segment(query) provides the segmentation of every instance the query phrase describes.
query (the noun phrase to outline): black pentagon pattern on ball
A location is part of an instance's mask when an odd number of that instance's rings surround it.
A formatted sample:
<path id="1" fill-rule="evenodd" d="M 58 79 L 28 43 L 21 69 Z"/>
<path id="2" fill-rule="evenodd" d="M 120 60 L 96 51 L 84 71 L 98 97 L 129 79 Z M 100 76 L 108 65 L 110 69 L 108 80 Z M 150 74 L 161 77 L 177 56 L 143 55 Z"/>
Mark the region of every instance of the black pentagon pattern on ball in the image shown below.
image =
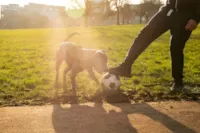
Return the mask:
<path id="1" fill-rule="evenodd" d="M 109 87 L 113 89 L 114 87 L 115 89 L 115 83 L 110 83 Z"/>
<path id="2" fill-rule="evenodd" d="M 103 75 L 101 79 L 101 85 L 104 91 L 114 91 L 119 90 L 119 89 L 121 85 L 120 81 L 120 77 L 121 76 L 117 75 L 111 73 L 107 73 Z"/>

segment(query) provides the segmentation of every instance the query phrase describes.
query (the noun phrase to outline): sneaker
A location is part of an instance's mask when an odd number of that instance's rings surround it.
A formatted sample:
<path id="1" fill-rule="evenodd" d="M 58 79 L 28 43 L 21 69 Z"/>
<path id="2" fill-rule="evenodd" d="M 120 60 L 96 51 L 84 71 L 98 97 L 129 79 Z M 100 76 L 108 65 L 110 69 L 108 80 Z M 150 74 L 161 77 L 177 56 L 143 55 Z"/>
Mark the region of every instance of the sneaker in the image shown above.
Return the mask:
<path id="1" fill-rule="evenodd" d="M 182 82 L 176 82 L 172 85 L 171 90 L 171 91 L 175 92 L 179 92 L 183 90 L 184 88 L 184 86 Z"/>
<path id="2" fill-rule="evenodd" d="M 116 67 L 112 68 L 109 69 L 109 71 L 110 73 L 125 77 L 132 77 L 131 72 L 131 67 L 127 67 L 123 62 L 122 64 Z"/>

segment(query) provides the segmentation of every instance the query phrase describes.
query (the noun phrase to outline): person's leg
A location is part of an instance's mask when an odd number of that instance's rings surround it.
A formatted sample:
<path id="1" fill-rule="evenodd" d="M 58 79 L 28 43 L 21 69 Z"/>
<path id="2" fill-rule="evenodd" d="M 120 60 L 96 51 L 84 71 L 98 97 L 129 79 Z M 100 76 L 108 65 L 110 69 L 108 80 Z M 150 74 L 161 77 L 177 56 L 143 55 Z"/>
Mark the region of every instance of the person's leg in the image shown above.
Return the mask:
<path id="1" fill-rule="evenodd" d="M 109 69 L 109 72 L 112 73 L 122 76 L 129 77 L 131 76 L 131 67 L 133 63 L 142 52 L 157 38 L 169 29 L 169 17 L 167 17 L 167 12 L 170 10 L 166 8 L 168 7 L 165 8 L 154 15 L 154 16 L 149 22 L 141 31 L 136 38 L 134 42 L 129 50 L 125 59 L 123 63 L 120 65 L 114 68 Z"/>
<path id="2" fill-rule="evenodd" d="M 176 12 L 178 13 L 174 13 L 171 19 L 172 19 L 171 22 L 171 43 L 170 48 L 171 56 L 172 74 L 172 75 L 174 79 L 174 84 L 171 89 L 174 90 L 181 90 L 183 87 L 183 80 L 182 82 L 183 76 L 183 71 L 184 59 L 184 55 L 183 51 L 184 51 L 185 44 L 189 38 L 191 34 L 191 31 L 187 31 L 185 28 L 186 25 L 190 18 L 186 15 L 182 13 Z"/>

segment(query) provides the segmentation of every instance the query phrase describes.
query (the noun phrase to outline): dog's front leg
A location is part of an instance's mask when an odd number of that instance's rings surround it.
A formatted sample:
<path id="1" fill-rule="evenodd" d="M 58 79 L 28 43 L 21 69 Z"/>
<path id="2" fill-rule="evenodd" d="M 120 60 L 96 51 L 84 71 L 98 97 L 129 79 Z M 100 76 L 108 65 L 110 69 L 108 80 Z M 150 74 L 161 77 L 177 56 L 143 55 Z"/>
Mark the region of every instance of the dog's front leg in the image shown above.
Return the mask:
<path id="1" fill-rule="evenodd" d="M 93 70 L 91 69 L 89 69 L 88 72 L 91 79 L 95 81 L 98 85 L 100 84 L 98 79 L 96 77 Z"/>
<path id="2" fill-rule="evenodd" d="M 55 85 L 54 86 L 57 90 L 58 87 L 58 82 L 59 72 L 57 70 L 56 72 Z"/>
<path id="3" fill-rule="evenodd" d="M 55 87 L 56 88 L 60 87 L 58 85 L 59 71 L 60 65 L 62 64 L 62 60 L 58 59 L 56 61 L 55 67 L 56 71 Z M 59 57 L 55 57 L 57 58 Z"/>

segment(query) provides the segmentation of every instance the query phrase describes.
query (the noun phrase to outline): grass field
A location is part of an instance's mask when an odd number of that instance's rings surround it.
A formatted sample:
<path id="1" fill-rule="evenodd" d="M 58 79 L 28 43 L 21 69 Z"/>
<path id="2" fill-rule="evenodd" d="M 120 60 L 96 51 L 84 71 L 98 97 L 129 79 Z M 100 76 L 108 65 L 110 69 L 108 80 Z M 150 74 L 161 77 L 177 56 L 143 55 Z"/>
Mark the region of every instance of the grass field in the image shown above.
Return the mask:
<path id="1" fill-rule="evenodd" d="M 120 63 L 125 56 L 127 51 L 137 34 L 144 25 L 128 25 L 126 26 L 94 27 L 90 28 L 79 28 L 57 29 L 37 29 L 15 30 L 1 30 L 0 33 L 0 105 L 22 105 L 26 104 L 30 105 L 35 104 L 40 104 L 53 101 L 56 99 L 53 97 L 55 90 L 53 87 L 55 76 L 54 63 L 55 65 L 55 52 L 61 42 L 71 33 L 77 31 L 81 32 L 83 36 L 75 36 L 70 40 L 77 43 L 77 44 L 87 48 L 97 48 L 106 50 L 109 57 L 109 66 L 114 66 Z M 169 48 L 169 40 L 170 34 L 166 33 L 154 42 L 136 61 L 133 66 L 132 72 L 134 76 L 129 79 L 121 77 L 123 85 L 120 89 L 133 100 L 144 100 L 149 101 L 153 100 L 176 99 L 184 98 L 189 99 L 195 97 L 190 97 L 190 93 L 200 93 L 200 56 L 199 52 L 200 46 L 200 28 L 193 33 L 191 38 L 188 42 L 185 49 L 185 67 L 184 72 L 185 77 L 184 79 L 186 84 L 190 91 L 186 95 L 185 93 L 175 94 L 171 94 L 169 90 L 172 83 Z M 88 79 L 88 73 L 81 73 L 77 78 L 77 85 L 78 83 L 77 93 L 80 102 L 84 102 L 94 96 L 99 87 L 92 81 Z M 68 76 L 67 81 L 67 96 L 71 93 L 69 78 Z M 59 87 L 59 94 L 62 95 L 62 87 Z M 60 76 L 59 84 L 61 86 L 62 81 Z M 63 64 L 61 71 L 62 71 L 65 64 Z"/>

